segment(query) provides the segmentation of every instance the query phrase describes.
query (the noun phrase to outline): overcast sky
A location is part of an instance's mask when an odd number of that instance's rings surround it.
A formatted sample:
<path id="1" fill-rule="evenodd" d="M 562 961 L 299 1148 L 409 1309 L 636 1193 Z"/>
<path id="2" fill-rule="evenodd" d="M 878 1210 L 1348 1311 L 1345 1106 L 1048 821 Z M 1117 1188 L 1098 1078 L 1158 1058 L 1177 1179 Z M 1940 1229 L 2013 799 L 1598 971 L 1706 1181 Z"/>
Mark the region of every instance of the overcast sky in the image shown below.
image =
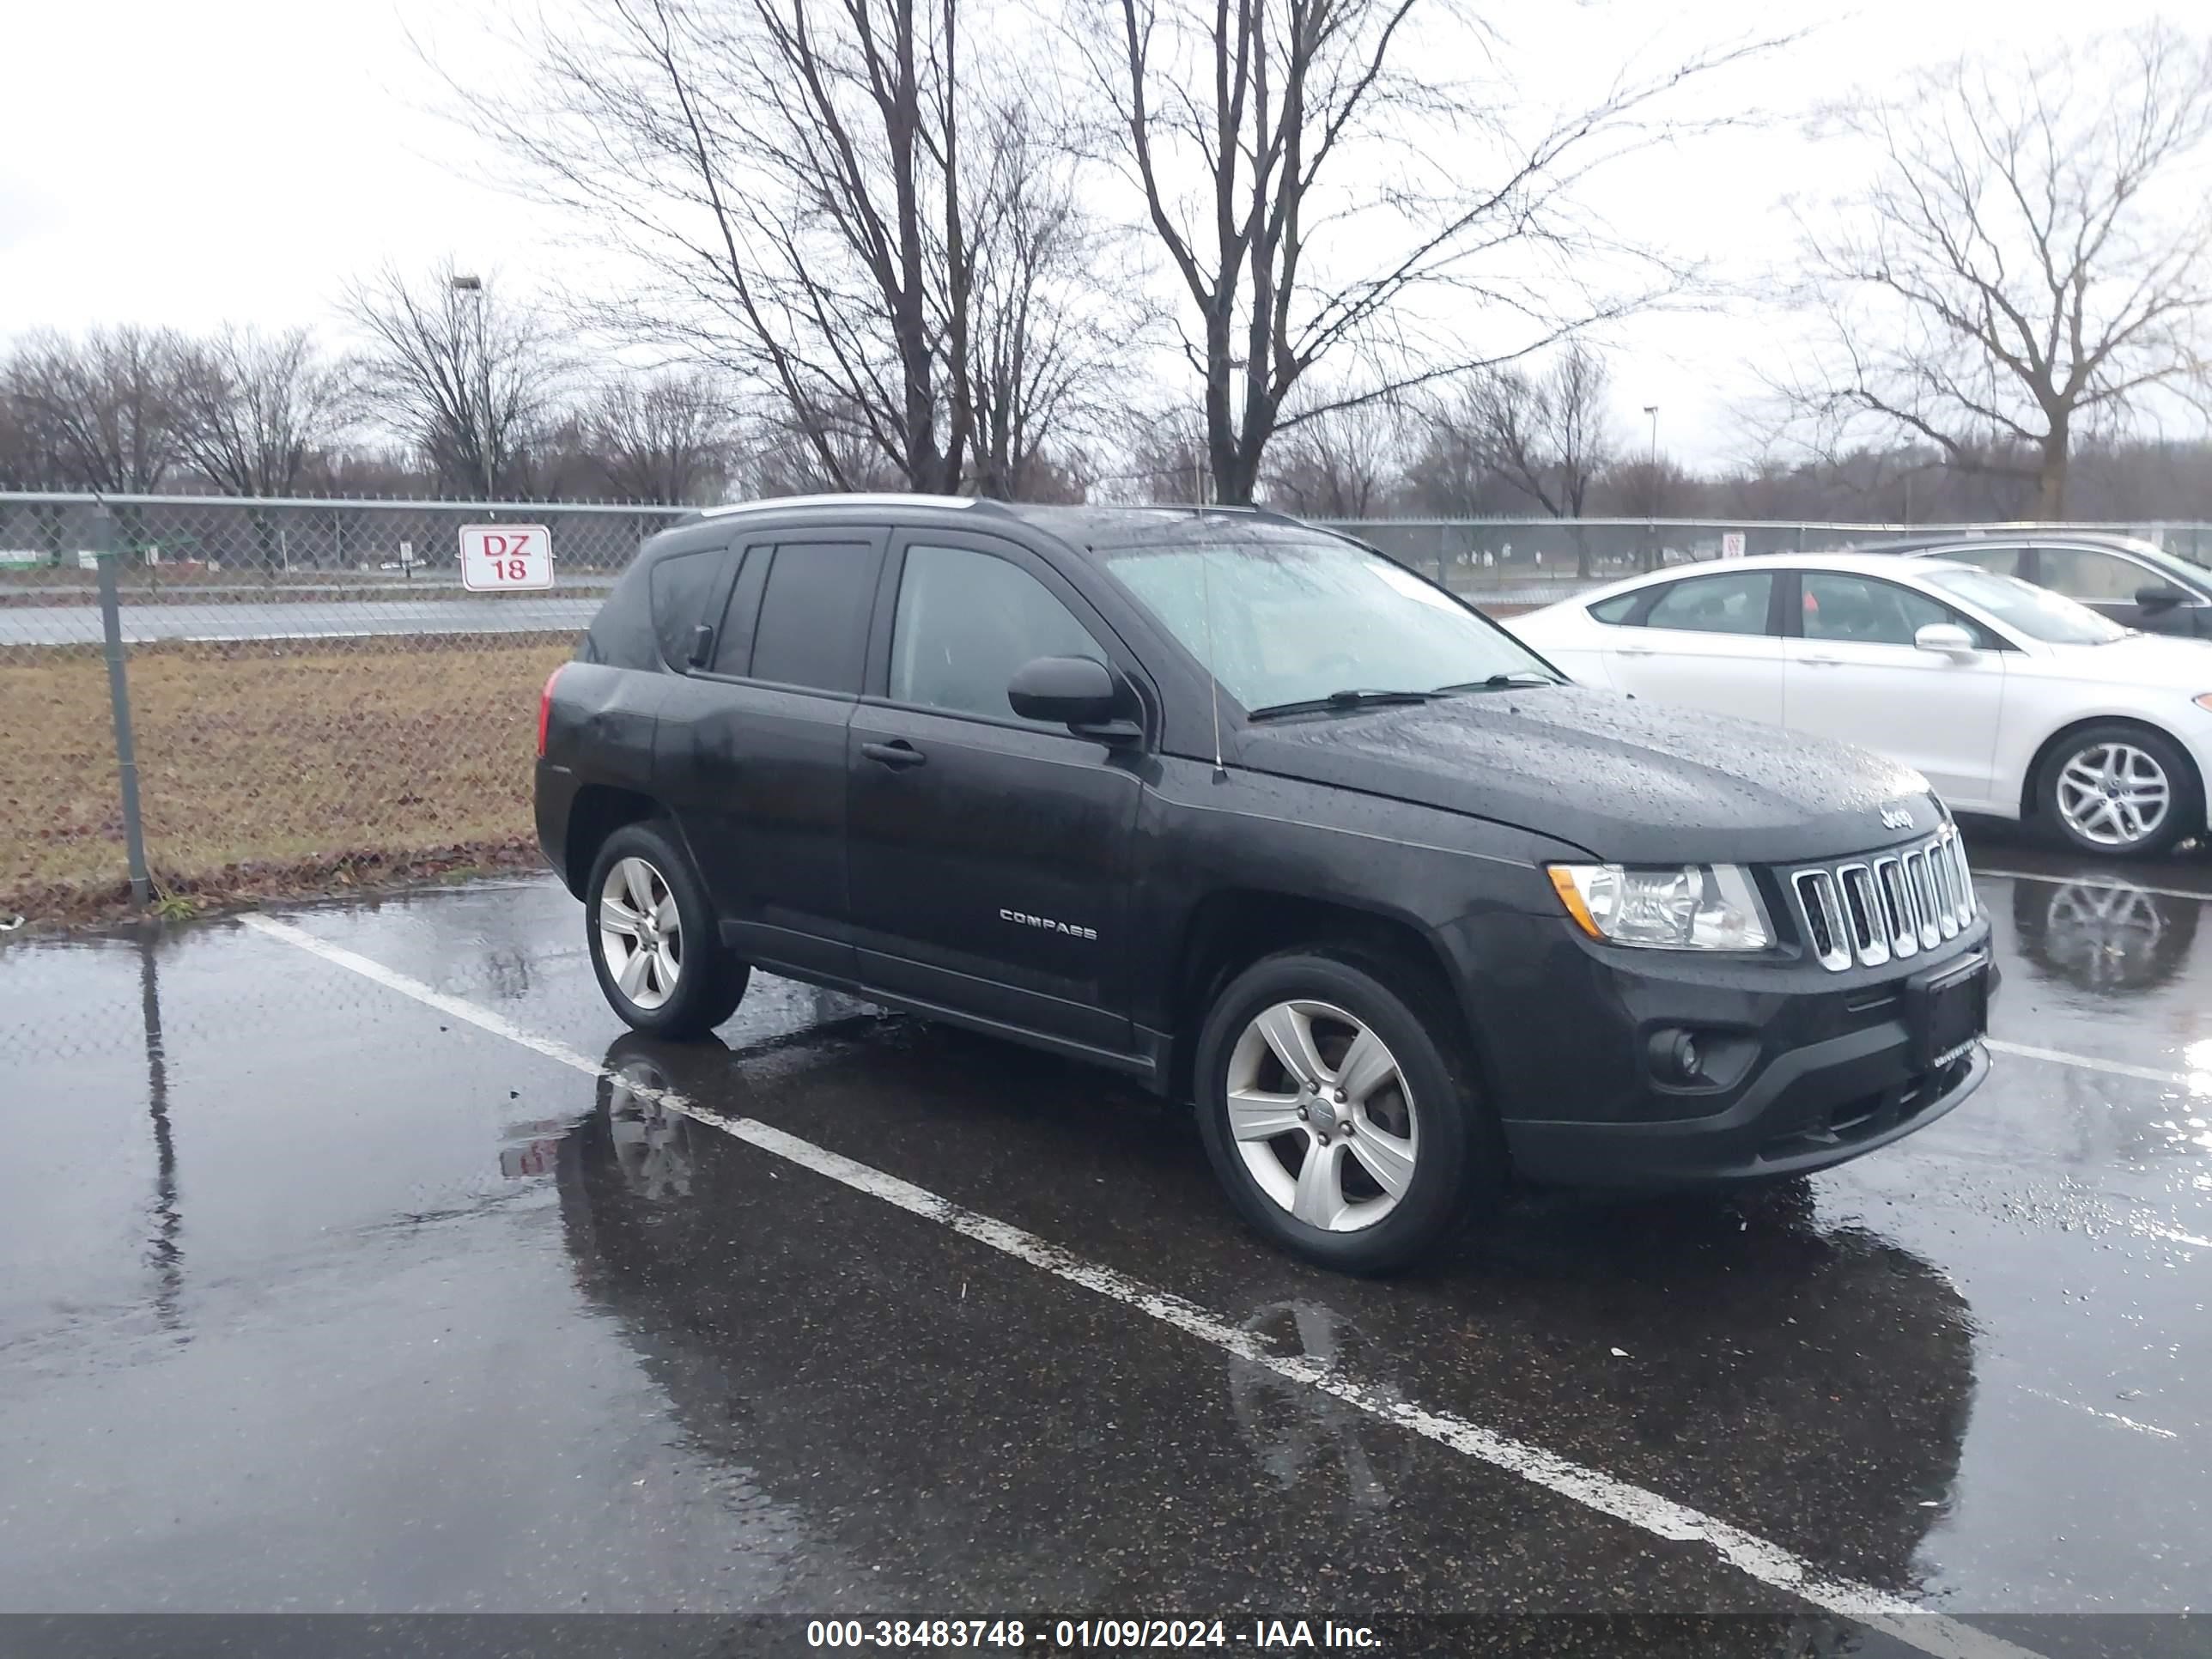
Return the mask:
<path id="1" fill-rule="evenodd" d="M 204 329 L 228 320 L 327 325 L 345 280 L 388 262 L 423 268 L 448 255 L 521 288 L 555 285 L 575 266 L 572 227 L 485 182 L 493 168 L 428 109 L 441 97 L 409 38 L 434 29 L 442 60 L 465 79 L 503 74 L 501 58 L 470 45 L 471 13 L 492 14 L 489 0 L 367 0 L 301 6 L 295 0 L 86 0 L 35 6 L 13 6 L 7 31 L 11 73 L 0 100 L 0 333 L 125 320 Z M 1534 96 L 1573 101 L 1638 50 L 1654 63 L 1674 44 L 1811 26 L 1809 40 L 1702 93 L 1717 108 L 1761 101 L 1785 113 L 1979 44 L 2052 45 L 2158 15 L 2185 21 L 2199 7 L 2122 0 L 1866 0 L 1849 9 L 1784 0 L 1697 0 L 1673 8 L 1626 0 L 1480 7 L 1500 18 Z M 1635 159 L 1592 193 L 1593 204 L 1622 230 L 1746 273 L 1785 253 L 1790 232 L 1778 201 L 1790 191 L 1814 198 L 1849 185 L 1846 160 L 1808 142 L 1787 124 Z M 1735 459 L 1741 439 L 1729 412 L 1751 385 L 1747 362 L 1775 338 L 1771 321 L 1737 308 L 1723 315 L 1655 317 L 1621 330 L 1612 342 L 1620 425 L 1644 441 L 1643 404 L 1660 404 L 1662 447 L 1692 465 Z"/>

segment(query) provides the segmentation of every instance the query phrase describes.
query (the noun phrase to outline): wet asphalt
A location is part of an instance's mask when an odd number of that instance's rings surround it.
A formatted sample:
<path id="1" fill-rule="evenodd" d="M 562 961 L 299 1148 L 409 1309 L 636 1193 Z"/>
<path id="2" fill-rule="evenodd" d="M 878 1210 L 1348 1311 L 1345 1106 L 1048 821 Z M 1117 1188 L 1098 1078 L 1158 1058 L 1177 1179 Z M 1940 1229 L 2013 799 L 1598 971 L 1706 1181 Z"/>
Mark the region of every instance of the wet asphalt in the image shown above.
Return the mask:
<path id="1" fill-rule="evenodd" d="M 1215 1190 L 1188 1120 L 1103 1074 L 765 977 L 714 1043 L 667 1046 L 626 1034 L 596 991 L 575 903 L 548 878 L 288 912 L 310 934 L 599 1059 L 598 1079 L 233 921 L 0 951 L 0 1613 L 432 1612 L 1310 1617 L 1341 1613 L 1758 1614 L 1706 1628 L 1692 1651 L 1889 1651 L 1805 1643 L 1804 1605 L 1717 1559 L 1403 1430 L 997 1250 L 657 1105 L 656 1089 L 798 1135 L 1189 1302 L 1265 1343 L 1719 1516 L 1812 1565 L 2051 1651 L 2138 1650 L 2045 1614 L 2181 1613 L 2212 1600 L 2212 857 L 2127 869 L 2070 863 L 1991 830 L 1978 842 L 2004 978 L 1991 1082 L 1926 1133 L 1839 1170 L 1754 1198 L 1643 1200 L 1528 1194 L 1426 1272 L 1374 1284 L 1303 1268 L 1243 1233 Z M 2212 1650 L 2194 1623 L 2142 1635 L 2142 1650 Z"/>

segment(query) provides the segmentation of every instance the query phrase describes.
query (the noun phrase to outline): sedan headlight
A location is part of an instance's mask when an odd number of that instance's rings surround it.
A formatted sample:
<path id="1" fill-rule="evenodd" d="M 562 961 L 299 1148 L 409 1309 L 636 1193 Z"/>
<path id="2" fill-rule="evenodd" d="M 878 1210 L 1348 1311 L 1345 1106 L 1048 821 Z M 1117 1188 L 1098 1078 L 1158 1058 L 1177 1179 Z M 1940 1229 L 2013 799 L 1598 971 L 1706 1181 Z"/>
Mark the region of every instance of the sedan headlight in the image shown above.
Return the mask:
<path id="1" fill-rule="evenodd" d="M 1741 866 L 1725 865 L 1659 868 L 1620 866 L 1553 864 L 1547 872 L 1568 914 L 1589 937 L 1626 945 L 1683 950 L 1753 951 L 1768 947 L 1775 934 L 1749 874 Z"/>

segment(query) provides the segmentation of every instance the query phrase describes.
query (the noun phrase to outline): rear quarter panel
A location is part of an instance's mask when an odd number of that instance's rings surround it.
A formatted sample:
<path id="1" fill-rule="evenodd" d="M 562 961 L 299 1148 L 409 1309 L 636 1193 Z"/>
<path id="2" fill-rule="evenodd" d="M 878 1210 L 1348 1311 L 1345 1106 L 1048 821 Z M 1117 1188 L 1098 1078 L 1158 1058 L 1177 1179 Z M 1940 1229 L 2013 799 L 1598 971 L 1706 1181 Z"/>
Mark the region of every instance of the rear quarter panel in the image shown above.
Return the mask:
<path id="1" fill-rule="evenodd" d="M 547 721 L 545 751 L 538 764 L 536 796 L 537 825 L 540 846 L 556 869 L 566 869 L 568 817 L 578 793 L 594 784 L 651 795 L 653 788 L 653 750 L 659 709 L 666 695 L 669 677 L 653 671 L 621 668 L 580 659 L 565 665 L 556 679 Z"/>

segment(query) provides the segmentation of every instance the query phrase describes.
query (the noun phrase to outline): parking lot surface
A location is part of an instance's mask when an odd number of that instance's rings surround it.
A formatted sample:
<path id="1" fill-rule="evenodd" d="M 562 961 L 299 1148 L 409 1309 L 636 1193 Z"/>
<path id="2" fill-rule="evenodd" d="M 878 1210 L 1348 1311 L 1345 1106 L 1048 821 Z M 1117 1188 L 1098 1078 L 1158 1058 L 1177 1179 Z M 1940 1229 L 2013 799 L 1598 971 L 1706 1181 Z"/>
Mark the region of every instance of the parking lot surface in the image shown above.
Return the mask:
<path id="1" fill-rule="evenodd" d="M 1423 1273 L 1382 1283 L 1335 1278 L 1274 1255 L 1237 1225 L 1183 1115 L 1084 1068 L 765 977 L 715 1043 L 668 1047 L 624 1033 L 592 983 L 576 903 L 547 878 L 0 952 L 0 1612 L 475 1612 L 1216 1619 L 1366 1615 L 1667 1614 L 1701 1620 L 1685 1652 L 2204 1652 L 2202 1623 L 2112 1624 L 2212 1602 L 2212 860 L 2125 869 L 2069 865 L 1990 835 L 1978 854 L 2002 972 L 1991 1082 L 1928 1132 L 1836 1172 L 1753 1197 L 1645 1200 L 1528 1194 Z"/>

